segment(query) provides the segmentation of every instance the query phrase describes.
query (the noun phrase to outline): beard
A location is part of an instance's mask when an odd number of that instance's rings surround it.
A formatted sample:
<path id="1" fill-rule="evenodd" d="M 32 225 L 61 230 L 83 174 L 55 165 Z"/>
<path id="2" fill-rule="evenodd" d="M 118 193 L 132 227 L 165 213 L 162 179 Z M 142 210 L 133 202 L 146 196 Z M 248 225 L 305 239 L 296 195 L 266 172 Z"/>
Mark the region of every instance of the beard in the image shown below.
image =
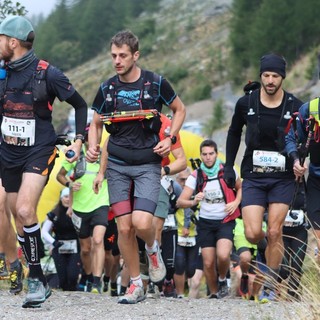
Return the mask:
<path id="1" fill-rule="evenodd" d="M 2 60 L 7 61 L 5 62 L 11 61 L 12 58 L 14 54 L 13 50 L 9 48 L 8 42 L 7 44 L 6 42 L 5 48 L 0 54 L 0 60 Z"/>
<path id="2" fill-rule="evenodd" d="M 282 80 L 281 82 L 278 86 L 274 85 L 270 86 L 263 83 L 262 84 L 263 87 L 265 92 L 269 95 L 272 96 L 276 94 L 281 87 L 282 83 Z"/>

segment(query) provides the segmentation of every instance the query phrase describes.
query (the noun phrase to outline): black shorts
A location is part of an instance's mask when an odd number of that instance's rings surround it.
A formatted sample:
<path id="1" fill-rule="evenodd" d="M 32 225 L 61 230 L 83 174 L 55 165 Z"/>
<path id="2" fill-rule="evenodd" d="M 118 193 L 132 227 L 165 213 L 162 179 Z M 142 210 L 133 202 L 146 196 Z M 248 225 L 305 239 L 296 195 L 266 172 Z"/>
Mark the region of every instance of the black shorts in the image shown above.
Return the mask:
<path id="1" fill-rule="evenodd" d="M 79 238 L 84 239 L 89 237 L 93 235 L 93 231 L 94 227 L 99 225 L 107 227 L 108 225 L 108 213 L 109 207 L 107 206 L 102 206 L 89 213 L 84 213 L 78 212 L 74 210 L 73 213 L 74 214 L 79 218 L 81 218 L 81 222 L 80 229 L 78 229 L 75 224 L 75 228 L 78 234 Z"/>
<path id="2" fill-rule="evenodd" d="M 57 155 L 57 151 L 56 147 L 47 148 L 40 151 L 36 152 L 31 156 L 26 158 L 25 160 L 18 163 L 8 162 L 1 158 L 1 174 L 3 187 L 5 188 L 6 192 L 18 192 L 22 182 L 22 176 L 24 172 L 33 173 L 48 177 L 46 182 L 48 182 L 50 174 L 54 166 Z"/>
<path id="3" fill-rule="evenodd" d="M 282 203 L 290 205 L 293 197 L 294 192 L 295 184 L 293 179 L 264 178 L 260 178 L 258 179 L 244 179 L 242 183 L 242 200 L 241 204 L 242 208 L 246 206 L 252 205 L 256 205 L 261 206 L 267 209 L 269 203 Z"/>
<path id="4" fill-rule="evenodd" d="M 113 257 L 119 255 L 119 250 L 117 242 L 118 240 L 118 233 L 117 226 L 114 218 L 113 220 L 108 221 L 108 226 L 105 234 L 104 241 L 104 247 L 106 251 L 112 250 Z"/>
<path id="5" fill-rule="evenodd" d="M 213 220 L 201 218 L 200 217 L 197 225 L 198 241 L 200 248 L 211 247 L 216 247 L 217 240 L 224 239 L 228 239 L 233 242 L 233 230 L 235 226 L 235 221 L 233 220 L 226 223 L 222 223 L 222 220 Z"/>

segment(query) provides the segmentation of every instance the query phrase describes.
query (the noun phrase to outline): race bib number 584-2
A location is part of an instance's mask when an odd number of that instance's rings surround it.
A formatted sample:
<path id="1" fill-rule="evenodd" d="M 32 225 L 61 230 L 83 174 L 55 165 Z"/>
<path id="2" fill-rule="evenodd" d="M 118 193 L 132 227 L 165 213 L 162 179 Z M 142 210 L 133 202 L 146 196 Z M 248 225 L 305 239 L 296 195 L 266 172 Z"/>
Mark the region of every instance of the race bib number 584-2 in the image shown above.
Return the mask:
<path id="1" fill-rule="evenodd" d="M 286 160 L 284 156 L 277 152 L 260 150 L 254 150 L 253 155 L 253 172 L 265 173 L 276 172 L 284 172 L 285 170 L 285 166 Z"/>

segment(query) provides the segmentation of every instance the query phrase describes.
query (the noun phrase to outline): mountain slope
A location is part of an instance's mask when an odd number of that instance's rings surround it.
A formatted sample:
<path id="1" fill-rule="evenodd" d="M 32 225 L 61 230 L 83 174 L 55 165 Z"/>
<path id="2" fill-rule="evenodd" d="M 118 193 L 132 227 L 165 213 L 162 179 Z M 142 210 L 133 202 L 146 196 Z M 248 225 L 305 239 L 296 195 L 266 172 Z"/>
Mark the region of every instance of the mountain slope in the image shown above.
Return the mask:
<path id="1" fill-rule="evenodd" d="M 229 83 L 228 68 L 229 47 L 228 42 L 229 29 L 228 27 L 232 14 L 231 10 L 232 0 L 161 0 L 161 9 L 152 16 L 156 21 L 156 31 L 151 43 L 141 43 L 141 56 L 139 62 L 141 67 L 155 71 L 165 76 L 173 85 L 175 89 L 189 109 L 187 119 L 210 119 L 215 101 L 222 99 L 228 111 L 226 118 L 227 122 L 233 109 L 235 98 L 242 94 L 242 88 L 232 88 Z M 67 73 L 71 81 L 90 106 L 101 82 L 114 74 L 109 53 L 107 46 L 109 39 L 106 39 L 106 48 L 101 54 L 79 67 Z M 285 88 L 303 96 L 302 101 L 320 92 L 316 82 L 306 91 L 308 84 L 305 78 L 305 71 L 310 64 L 310 57 L 303 57 L 288 73 L 285 83 Z M 59 130 L 64 126 L 71 106 L 55 101 L 54 123 Z M 211 99 L 206 100 L 204 109 L 190 106 L 196 102 L 198 106 L 203 104 L 199 100 L 210 98 L 202 92 L 212 90 Z M 143 14 L 132 23 L 141 23 L 150 17 Z M 152 47 L 152 52 L 148 55 L 143 53 L 146 46 Z M 258 76 L 254 79 L 244 79 L 244 84 L 249 80 L 258 80 Z"/>
<path id="2" fill-rule="evenodd" d="M 141 43 L 141 56 L 139 63 L 141 67 L 155 71 L 165 76 L 173 85 L 186 104 L 191 103 L 205 85 L 213 87 L 221 83 L 221 79 L 226 77 L 226 71 L 222 66 L 226 64 L 227 54 L 228 22 L 231 16 L 230 9 L 233 0 L 204 0 L 200 2 L 195 0 L 162 0 L 160 10 L 152 15 L 156 22 L 156 35 L 153 41 L 151 54 L 144 55 L 143 43 Z M 66 73 L 71 81 L 90 106 L 100 83 L 112 75 L 113 71 L 108 47 L 101 54 L 79 67 Z M 55 125 L 60 129 L 67 118 L 66 109 L 70 110 L 69 105 L 55 101 L 54 119 Z M 186 76 L 176 81 L 177 73 L 186 72 Z M 141 21 L 151 16 L 146 17 L 142 14 L 137 20 Z M 107 44 L 110 39 L 105 39 Z"/>

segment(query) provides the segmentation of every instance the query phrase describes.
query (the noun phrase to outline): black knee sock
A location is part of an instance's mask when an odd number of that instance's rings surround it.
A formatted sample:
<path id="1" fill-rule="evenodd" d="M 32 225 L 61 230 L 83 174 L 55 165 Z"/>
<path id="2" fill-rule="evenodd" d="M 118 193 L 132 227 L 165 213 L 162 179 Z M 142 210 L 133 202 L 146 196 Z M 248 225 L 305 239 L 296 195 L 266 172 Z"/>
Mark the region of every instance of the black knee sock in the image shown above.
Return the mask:
<path id="1" fill-rule="evenodd" d="M 39 224 L 34 224 L 30 226 L 24 226 L 23 231 L 24 229 L 25 248 L 26 254 L 29 258 L 28 262 L 29 266 L 29 278 L 37 278 L 42 281 L 45 286 L 47 282 L 41 267 L 39 253 L 39 244 L 41 240 L 41 233 Z"/>
<path id="2" fill-rule="evenodd" d="M 27 263 L 29 262 L 29 258 L 26 251 L 25 244 L 25 240 L 24 236 L 22 236 L 18 234 L 17 235 L 17 239 L 23 252 L 25 259 Z"/>

